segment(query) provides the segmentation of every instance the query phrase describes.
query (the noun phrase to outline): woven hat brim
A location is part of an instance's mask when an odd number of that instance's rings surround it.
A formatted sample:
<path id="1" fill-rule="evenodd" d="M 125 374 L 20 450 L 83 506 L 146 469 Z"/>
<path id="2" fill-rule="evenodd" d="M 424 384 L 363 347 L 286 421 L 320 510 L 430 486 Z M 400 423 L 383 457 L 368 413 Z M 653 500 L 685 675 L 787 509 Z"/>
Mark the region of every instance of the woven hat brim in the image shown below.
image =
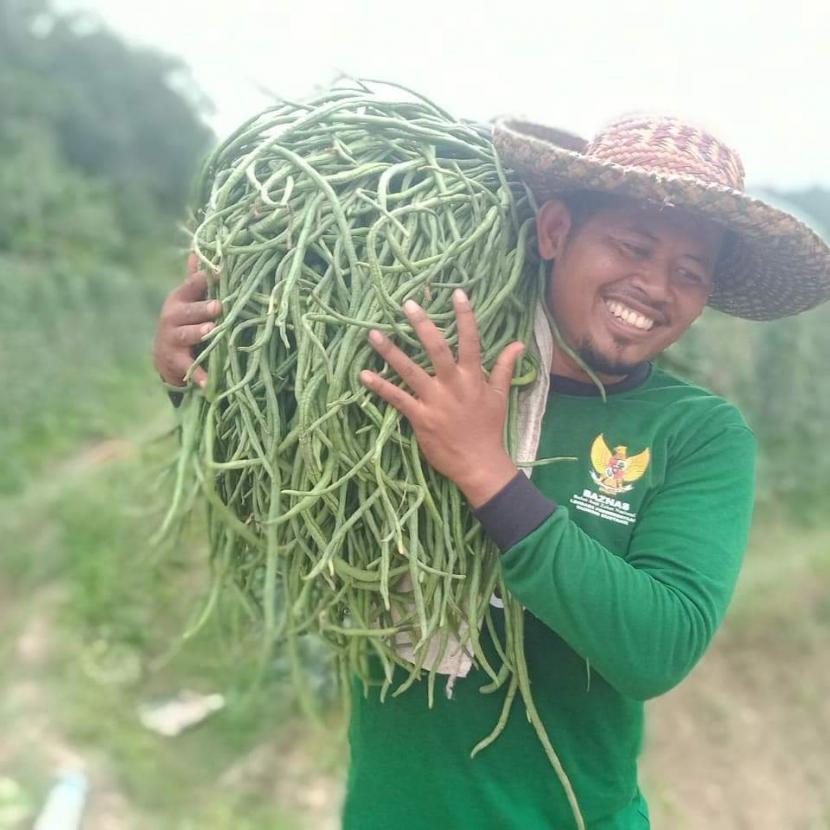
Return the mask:
<path id="1" fill-rule="evenodd" d="M 795 216 L 734 189 L 704 182 L 687 175 L 668 176 L 643 169 L 597 160 L 556 143 L 558 131 L 550 131 L 541 125 L 515 120 L 500 120 L 494 128 L 494 143 L 503 164 L 517 173 L 530 188 L 540 203 L 561 194 L 576 190 L 593 190 L 618 194 L 668 207 L 677 207 L 716 222 L 735 233 L 735 243 L 720 263 L 708 305 L 727 314 L 753 320 L 770 320 L 803 312 L 830 299 L 830 246 L 813 230 Z"/>

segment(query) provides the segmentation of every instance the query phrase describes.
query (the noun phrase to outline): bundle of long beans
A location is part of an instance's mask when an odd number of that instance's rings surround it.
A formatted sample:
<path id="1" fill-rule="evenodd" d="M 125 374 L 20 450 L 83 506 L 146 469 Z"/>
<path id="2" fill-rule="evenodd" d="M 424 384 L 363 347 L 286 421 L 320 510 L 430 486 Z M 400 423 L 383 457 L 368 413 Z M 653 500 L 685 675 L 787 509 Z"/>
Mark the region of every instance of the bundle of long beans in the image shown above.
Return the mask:
<path id="1" fill-rule="evenodd" d="M 344 690 L 355 674 L 369 684 L 371 654 L 384 669 L 383 696 L 391 688 L 396 663 L 410 673 L 397 694 L 421 677 L 428 644 L 463 636 L 478 665 L 491 676 L 490 693 L 506 686 L 502 719 L 476 750 L 489 744 L 504 726 L 517 690 L 578 815 L 572 792 L 532 702 L 523 649 L 523 611 L 501 582 L 496 552 L 455 486 L 423 462 L 406 420 L 362 386 L 357 373 L 368 367 L 399 383 L 366 341 L 369 328 L 381 329 L 429 372 L 431 364 L 400 307 L 410 297 L 421 304 L 452 346 L 457 343 L 451 292 L 461 286 L 470 297 L 479 327 L 485 371 L 509 342 L 531 338 L 534 311 L 546 278 L 533 249 L 535 202 L 523 184 L 503 170 L 486 131 L 456 120 L 429 101 L 389 85 L 378 89 L 356 82 L 299 103 L 282 102 L 247 122 L 214 151 L 200 178 L 193 249 L 213 278 L 211 294 L 222 301 L 223 315 L 196 363 L 207 365 L 210 382 L 206 393 L 191 392 L 183 404 L 179 483 L 170 516 L 181 509 L 187 476 L 194 474 L 210 506 L 210 537 L 215 576 L 208 612 L 221 585 L 230 580 L 262 614 L 267 645 L 283 644 L 296 664 L 298 637 L 313 632 L 333 646 Z M 516 446 L 517 394 L 539 371 L 529 350 L 512 388 L 505 443 L 510 451 Z M 488 601 L 496 588 L 505 600 L 505 640 L 496 637 Z M 480 647 L 479 632 L 485 625 L 493 635 L 501 663 L 492 666 Z M 415 664 L 401 657 L 397 647 L 402 633 L 414 644 Z M 426 672 L 432 697 L 435 671 Z"/>

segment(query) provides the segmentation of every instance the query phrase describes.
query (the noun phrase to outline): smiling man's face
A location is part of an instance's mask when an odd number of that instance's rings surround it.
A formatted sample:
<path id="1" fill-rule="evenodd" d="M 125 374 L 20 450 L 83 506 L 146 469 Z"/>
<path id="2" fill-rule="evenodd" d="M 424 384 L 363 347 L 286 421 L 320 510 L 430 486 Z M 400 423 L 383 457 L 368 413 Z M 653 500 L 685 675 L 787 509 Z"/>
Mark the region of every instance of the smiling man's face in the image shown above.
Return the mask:
<path id="1" fill-rule="evenodd" d="M 639 364 L 656 356 L 680 337 L 700 314 L 709 296 L 723 232 L 713 224 L 673 209 L 661 209 L 631 200 L 623 200 L 613 206 L 600 208 L 578 227 L 572 227 L 571 214 L 563 202 L 551 201 L 541 207 L 537 220 L 539 252 L 544 259 L 554 259 L 547 300 L 563 339 L 604 382 L 618 381 Z M 552 371 L 581 380 L 587 379 L 583 369 L 560 349 L 556 349 Z"/>

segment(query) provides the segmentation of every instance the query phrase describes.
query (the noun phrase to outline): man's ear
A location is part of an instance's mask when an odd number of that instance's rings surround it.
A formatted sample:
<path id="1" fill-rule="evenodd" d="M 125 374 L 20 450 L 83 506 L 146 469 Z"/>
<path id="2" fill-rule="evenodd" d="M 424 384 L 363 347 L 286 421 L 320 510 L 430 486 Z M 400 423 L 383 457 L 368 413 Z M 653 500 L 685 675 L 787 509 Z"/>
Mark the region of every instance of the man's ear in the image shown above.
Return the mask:
<path id="1" fill-rule="evenodd" d="M 539 210 L 536 218 L 538 249 L 543 260 L 553 260 L 561 253 L 571 226 L 571 215 L 565 203 L 559 200 L 551 200 L 543 204 Z"/>

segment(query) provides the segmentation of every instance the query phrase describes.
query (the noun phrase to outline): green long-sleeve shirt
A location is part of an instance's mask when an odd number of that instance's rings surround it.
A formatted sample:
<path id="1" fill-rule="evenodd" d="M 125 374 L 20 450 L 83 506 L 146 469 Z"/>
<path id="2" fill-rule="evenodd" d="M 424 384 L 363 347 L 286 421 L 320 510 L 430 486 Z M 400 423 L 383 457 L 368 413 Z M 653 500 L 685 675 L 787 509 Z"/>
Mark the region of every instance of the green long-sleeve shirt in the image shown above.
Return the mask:
<path id="1" fill-rule="evenodd" d="M 747 538 L 752 506 L 755 440 L 737 409 L 710 393 L 654 368 L 646 378 L 612 387 L 606 403 L 589 386 L 555 378 L 543 424 L 539 456 L 575 456 L 577 460 L 533 468 L 532 481 L 520 475 L 477 513 L 485 528 L 502 549 L 504 582 L 527 609 L 525 645 L 534 700 L 571 782 L 590 830 L 638 830 L 648 827 L 647 809 L 638 788 L 636 762 L 642 740 L 644 700 L 667 691 L 683 678 L 702 655 L 722 619 L 734 589 Z M 430 711 L 423 683 L 381 704 L 375 690 L 365 699 L 357 688 L 351 726 L 351 764 L 344 820 L 346 830 L 451 828 L 455 830 L 569 830 L 576 826 L 563 792 L 517 697 L 504 733 L 472 761 L 469 750 L 497 723 L 505 690 L 485 696 L 478 691 L 489 679 L 479 670 L 455 682 L 452 700 L 438 694 Z M 497 627 L 503 632 L 500 612 L 494 611 Z M 496 659 L 486 635 L 483 647 Z"/>

